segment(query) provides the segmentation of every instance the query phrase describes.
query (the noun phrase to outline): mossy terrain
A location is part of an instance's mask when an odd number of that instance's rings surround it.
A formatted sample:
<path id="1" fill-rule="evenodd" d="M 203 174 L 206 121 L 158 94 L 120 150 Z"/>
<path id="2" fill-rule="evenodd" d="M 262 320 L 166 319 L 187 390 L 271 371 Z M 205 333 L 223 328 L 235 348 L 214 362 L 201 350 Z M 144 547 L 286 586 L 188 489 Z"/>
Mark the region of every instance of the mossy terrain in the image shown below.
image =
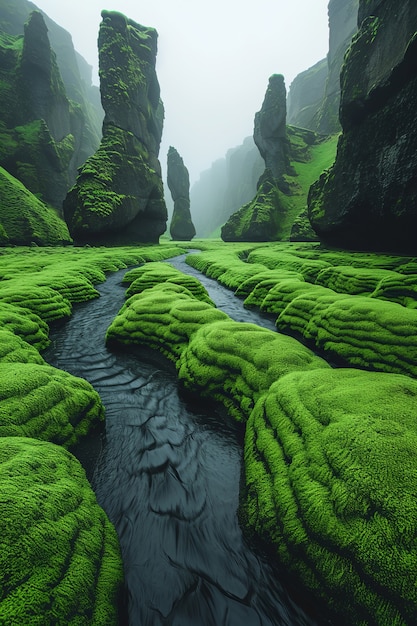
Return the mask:
<path id="1" fill-rule="evenodd" d="M 82 467 L 66 448 L 70 448 L 104 419 L 104 408 L 98 394 L 87 381 L 50 366 L 43 359 L 42 352 L 48 345 L 50 324 L 71 314 L 73 303 L 85 301 L 100 295 L 95 286 L 105 280 L 106 273 L 183 253 L 184 249 L 171 245 L 136 248 L 93 248 L 11 247 L 3 248 L 0 255 L 0 479 L 2 487 L 0 501 L 0 623 L 13 626 L 54 624 L 117 625 L 118 621 L 118 599 L 123 581 L 123 568 L 115 530 L 98 504 Z"/>
<path id="2" fill-rule="evenodd" d="M 344 252 L 310 243 L 284 243 L 273 245 L 207 243 L 197 241 L 192 244 L 202 252 L 187 255 L 187 262 L 244 297 L 246 306 L 259 307 L 277 317 L 277 325 L 286 335 L 265 330 L 252 324 L 235 322 L 172 279 L 172 269 L 160 264 L 133 271 L 127 283 L 139 278 L 140 292 L 130 297 L 108 330 L 107 341 L 114 345 L 144 345 L 160 351 L 175 362 L 181 387 L 195 396 L 220 401 L 231 417 L 242 423 L 245 445 L 245 477 L 241 503 L 241 519 L 247 530 L 274 549 L 278 561 L 312 592 L 323 599 L 342 624 L 413 625 L 417 615 L 417 600 L 414 582 L 417 570 L 415 482 L 417 474 L 415 404 L 417 395 L 416 302 L 414 289 L 417 267 L 415 257 Z M 331 359 L 351 366 L 336 369 L 290 336 L 291 332 Z"/>
<path id="3" fill-rule="evenodd" d="M 24 245 L 32 242 L 38 245 L 57 245 L 70 242 L 71 238 L 66 224 L 57 214 L 55 210 L 48 206 L 28 190 L 23 184 L 0 166 L 0 245 L 11 244 Z"/>
<path id="4" fill-rule="evenodd" d="M 0 477 L 1 485 L 0 510 L 0 620 L 1 624 L 37 626 L 48 624 L 93 625 L 97 626 L 117 624 L 117 601 L 123 579 L 123 572 L 116 532 L 104 512 L 99 506 L 83 469 L 77 460 L 60 446 L 26 437 L 8 437 L 0 437 Z"/>

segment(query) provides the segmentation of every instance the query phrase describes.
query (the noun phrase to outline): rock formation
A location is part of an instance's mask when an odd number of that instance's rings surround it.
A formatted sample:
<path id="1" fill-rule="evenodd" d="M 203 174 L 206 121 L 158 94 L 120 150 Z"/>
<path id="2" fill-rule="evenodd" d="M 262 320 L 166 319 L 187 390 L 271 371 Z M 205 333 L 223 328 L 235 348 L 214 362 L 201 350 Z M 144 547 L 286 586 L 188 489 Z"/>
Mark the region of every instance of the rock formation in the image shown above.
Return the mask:
<path id="1" fill-rule="evenodd" d="M 68 194 L 64 204 L 64 214 L 71 233 L 78 241 L 123 243 L 142 242 L 157 242 L 166 228 L 167 213 L 164 200 L 160 165 L 158 157 L 164 114 L 155 67 L 157 48 L 157 31 L 138 24 L 117 12 L 103 11 L 98 43 L 99 53 L 101 100 L 105 112 L 102 141 L 99 148 L 80 170 L 76 183 Z"/>
<path id="2" fill-rule="evenodd" d="M 224 241 L 266 241 L 280 239 L 280 214 L 285 213 L 285 208 L 281 198 L 281 192 L 288 193 L 289 187 L 284 175 L 290 172 L 289 149 L 286 128 L 286 90 L 283 76 L 277 74 L 270 77 L 262 108 L 255 116 L 254 129 L 254 140 L 265 162 L 265 170 L 258 182 L 255 198 L 233 214 L 223 226 L 221 230 L 221 236 Z"/>
<path id="3" fill-rule="evenodd" d="M 309 197 L 309 216 L 314 229 L 321 239 L 333 245 L 355 248 L 416 252 L 417 247 L 415 233 L 417 225 L 417 190 L 415 179 L 417 164 L 417 126 L 415 114 L 417 103 L 417 67 L 415 61 L 417 50 L 417 6 L 411 0 L 395 6 L 387 1 L 362 1 L 359 8 L 359 32 L 353 41 L 341 73 L 341 95 L 340 118 L 343 130 L 334 167 L 323 174 L 311 189 Z"/>
<path id="4" fill-rule="evenodd" d="M 359 0 L 330 0 L 328 5 L 329 27 L 329 51 L 327 57 L 296 77 L 289 88 L 288 103 L 288 123 L 311 129 L 323 134 L 329 134 L 341 131 L 338 115 L 340 96 L 340 90 L 339 77 L 345 53 L 357 28 L 357 20 Z"/>
<path id="5" fill-rule="evenodd" d="M 101 106 L 89 96 L 95 92 L 91 85 L 91 67 L 89 79 L 86 73 L 86 63 L 78 54 L 78 60 L 85 70 L 82 79 L 70 34 L 54 23 L 26 0 L 17 0 L 13 4 L 3 3 L 0 7 L 0 50 L 2 57 L 0 91 L 0 107 L 1 137 L 0 165 L 18 179 L 33 193 L 52 206 L 62 215 L 62 202 L 70 186 L 74 183 L 77 169 L 98 146 L 101 133 Z M 59 60 L 50 44 L 51 38 L 58 47 L 60 54 Z"/>
<path id="6" fill-rule="evenodd" d="M 190 187 L 188 170 L 184 164 L 182 158 L 174 147 L 169 146 L 167 161 L 167 181 L 174 204 L 174 209 L 170 227 L 170 232 L 172 239 L 177 240 L 190 241 L 196 234 L 195 228 L 191 218 L 189 189 Z"/>

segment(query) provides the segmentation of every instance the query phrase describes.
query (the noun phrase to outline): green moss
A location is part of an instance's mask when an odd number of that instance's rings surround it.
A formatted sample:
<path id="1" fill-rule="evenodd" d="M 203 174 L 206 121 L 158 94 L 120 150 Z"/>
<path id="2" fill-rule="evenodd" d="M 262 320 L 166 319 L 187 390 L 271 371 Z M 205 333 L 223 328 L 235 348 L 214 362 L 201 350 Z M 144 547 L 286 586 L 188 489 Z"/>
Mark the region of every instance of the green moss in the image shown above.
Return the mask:
<path id="1" fill-rule="evenodd" d="M 0 167 L 0 221 L 8 242 L 20 245 L 33 242 L 40 244 L 50 244 L 55 245 L 72 240 L 64 221 L 58 217 L 54 210 L 43 203 L 25 188 L 23 184 Z"/>
<path id="2" fill-rule="evenodd" d="M 417 599 L 414 582 L 417 572 L 416 511 L 415 486 L 417 471 L 415 461 L 417 434 L 415 419 L 416 382 L 407 377 L 350 370 L 318 370 L 290 374 L 280 379 L 258 403 L 248 422 L 245 436 L 246 514 L 250 525 L 274 546 L 280 559 L 310 587 L 330 601 L 334 609 L 344 614 L 347 622 L 356 624 L 375 623 L 386 626 L 412 623 Z"/>
<path id="3" fill-rule="evenodd" d="M 12 332 L 3 328 L 0 328 L 0 363 L 35 363 L 40 365 L 44 364 L 44 361 L 37 349 Z"/>
<path id="4" fill-rule="evenodd" d="M 207 323 L 191 337 L 187 348 L 182 351 L 178 364 L 178 372 L 179 380 L 186 389 L 199 396 L 214 398 L 226 407 L 230 415 L 238 421 L 246 422 L 256 401 L 262 394 L 267 392 L 272 383 L 287 373 L 299 369 L 316 369 L 329 367 L 325 362 L 292 338 L 259 327 L 253 324 L 228 321 Z"/>
<path id="5" fill-rule="evenodd" d="M 107 330 L 106 341 L 110 346 L 127 345 L 141 345 L 156 349 L 173 361 L 176 362 L 182 352 L 187 346 L 191 336 L 202 326 L 213 321 L 229 319 L 227 315 L 206 302 L 197 299 L 187 288 L 175 283 L 161 283 L 129 298 Z"/>
<path id="6" fill-rule="evenodd" d="M 2 361 L 0 365 L 0 437 L 13 436 L 25 436 L 48 441 L 69 447 L 75 443 L 90 430 L 91 426 L 104 419 L 104 410 L 99 397 L 88 382 L 47 365 L 42 365 L 31 363 L 6 363 Z"/>
<path id="7" fill-rule="evenodd" d="M 102 509 L 98 506 L 95 496 L 79 462 L 61 447 L 27 438 L 1 437 L 0 442 L 0 479 L 2 487 L 0 502 L 0 623 L 15 625 L 42 626 L 46 624 L 93 625 L 117 625 L 117 600 L 123 577 L 121 558 L 116 533 Z"/>
<path id="8" fill-rule="evenodd" d="M 49 329 L 46 323 L 37 315 L 19 307 L 5 302 L 0 302 L 0 327 L 12 332 L 39 350 L 46 348 L 49 343 Z"/>

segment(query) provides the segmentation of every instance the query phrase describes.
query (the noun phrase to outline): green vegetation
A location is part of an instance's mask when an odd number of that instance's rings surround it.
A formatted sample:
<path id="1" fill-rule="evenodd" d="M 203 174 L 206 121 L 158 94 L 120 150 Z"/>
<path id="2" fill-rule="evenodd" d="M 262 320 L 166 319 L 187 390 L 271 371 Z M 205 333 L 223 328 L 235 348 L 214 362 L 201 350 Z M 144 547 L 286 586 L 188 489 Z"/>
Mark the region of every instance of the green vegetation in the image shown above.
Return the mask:
<path id="1" fill-rule="evenodd" d="M 52 367 L 35 363 L 10 363 L 0 362 L 0 438 L 14 436 L 35 438 L 53 442 L 68 447 L 76 443 L 81 436 L 86 435 L 91 426 L 104 419 L 104 410 L 99 397 L 88 382 Z"/>
<path id="2" fill-rule="evenodd" d="M 23 184 L 0 167 L 0 222 L 3 233 L 1 238 L 3 243 L 11 243 L 21 245 L 33 242 L 41 245 L 45 244 L 56 245 L 71 241 L 67 226 L 64 221 L 60 219 L 54 210 L 46 205 L 27 190 Z"/>
<path id="3" fill-rule="evenodd" d="M 256 406 L 247 424 L 245 443 L 246 498 L 245 510 L 248 524 L 273 546 L 285 566 L 296 571 L 303 581 L 343 614 L 344 623 L 386 625 L 413 624 L 417 602 L 415 580 L 417 573 L 417 549 L 416 538 L 417 502 L 415 497 L 417 428 L 415 418 L 417 382 L 406 377 L 353 370 L 326 370 L 291 373 L 278 380 Z"/>
<path id="4" fill-rule="evenodd" d="M 79 462 L 69 453 L 59 446 L 25 437 L 0 437 L 0 479 L 1 483 L 0 514 L 0 622 L 9 625 L 43 626 L 47 624 L 89 625 L 96 626 L 117 624 L 117 600 L 123 577 L 122 565 L 116 532 L 102 509 L 98 505 L 93 491 Z"/>

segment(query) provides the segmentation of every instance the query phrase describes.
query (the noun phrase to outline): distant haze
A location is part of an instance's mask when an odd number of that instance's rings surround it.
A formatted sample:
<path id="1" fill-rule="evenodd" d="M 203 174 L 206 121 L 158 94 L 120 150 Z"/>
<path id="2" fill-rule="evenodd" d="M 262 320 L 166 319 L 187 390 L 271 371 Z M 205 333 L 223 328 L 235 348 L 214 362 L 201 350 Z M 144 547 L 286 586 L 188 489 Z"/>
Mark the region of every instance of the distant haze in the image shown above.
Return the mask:
<path id="1" fill-rule="evenodd" d="M 72 35 L 75 48 L 94 68 L 93 79 L 97 84 L 97 38 L 102 9 L 119 11 L 140 24 L 156 28 L 159 34 L 158 45 L 157 72 L 165 109 L 165 120 L 160 159 L 165 171 L 168 146 L 173 145 L 183 158 L 190 173 L 191 184 L 199 177 L 200 172 L 209 168 L 212 162 L 224 156 L 229 148 L 239 145 L 245 137 L 252 134 L 254 115 L 261 107 L 270 75 L 277 73 L 284 74 L 287 90 L 296 75 L 327 55 L 328 47 L 328 35 L 327 0 L 200 0 L 118 0 L 115 6 L 104 6 L 100 0 L 73 0 L 65 2 L 58 0 L 34 0 L 35 4 Z"/>

